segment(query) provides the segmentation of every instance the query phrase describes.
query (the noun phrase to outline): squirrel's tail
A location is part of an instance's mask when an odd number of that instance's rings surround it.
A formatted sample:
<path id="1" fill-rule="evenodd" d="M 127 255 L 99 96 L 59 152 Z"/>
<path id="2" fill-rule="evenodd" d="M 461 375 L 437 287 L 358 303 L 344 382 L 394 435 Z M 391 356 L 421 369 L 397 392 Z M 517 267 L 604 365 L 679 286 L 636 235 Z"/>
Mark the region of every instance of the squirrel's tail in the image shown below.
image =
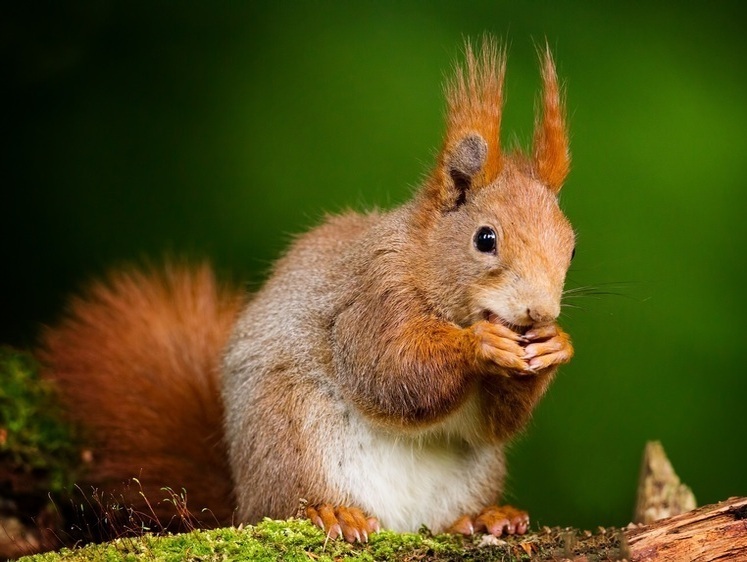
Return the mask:
<path id="1" fill-rule="evenodd" d="M 190 266 L 171 263 L 159 269 L 114 271 L 104 281 L 93 284 L 83 295 L 72 300 L 66 316 L 57 326 L 45 330 L 39 354 L 46 376 L 53 380 L 73 421 L 79 425 L 92 453 L 81 480 L 81 489 L 97 491 L 148 517 L 156 517 L 164 528 L 184 514 L 184 493 L 188 512 L 206 524 L 229 523 L 233 512 L 232 485 L 223 436 L 223 407 L 220 392 L 220 356 L 243 301 L 240 290 L 219 286 L 209 265 Z"/>

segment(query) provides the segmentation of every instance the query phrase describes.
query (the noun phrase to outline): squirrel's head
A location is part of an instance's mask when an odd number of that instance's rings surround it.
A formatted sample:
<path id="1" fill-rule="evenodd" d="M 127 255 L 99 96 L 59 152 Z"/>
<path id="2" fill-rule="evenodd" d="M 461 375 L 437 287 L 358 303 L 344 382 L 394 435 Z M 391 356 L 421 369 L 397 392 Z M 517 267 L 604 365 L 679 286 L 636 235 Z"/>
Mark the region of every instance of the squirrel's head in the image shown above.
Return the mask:
<path id="1" fill-rule="evenodd" d="M 482 318 L 503 322 L 518 331 L 537 325 L 551 323 L 558 317 L 564 281 L 574 250 L 574 232 L 558 205 L 558 194 L 569 169 L 570 160 L 563 108 L 554 64 L 548 48 L 542 54 L 543 95 L 537 119 L 532 154 L 502 154 L 499 141 L 505 56 L 492 40 L 486 39 L 477 55 L 467 43 L 465 68 L 458 68 L 447 88 L 448 109 L 446 138 L 435 168 L 415 200 L 415 235 L 419 248 L 422 289 L 438 312 L 458 324 L 465 326 Z"/>

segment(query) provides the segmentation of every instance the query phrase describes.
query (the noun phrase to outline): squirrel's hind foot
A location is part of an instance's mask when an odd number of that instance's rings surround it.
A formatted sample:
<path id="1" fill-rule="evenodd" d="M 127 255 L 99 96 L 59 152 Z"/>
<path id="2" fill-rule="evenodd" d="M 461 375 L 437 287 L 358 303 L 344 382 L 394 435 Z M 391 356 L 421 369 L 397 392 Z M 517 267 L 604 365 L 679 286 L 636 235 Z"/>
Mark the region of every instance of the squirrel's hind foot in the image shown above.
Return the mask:
<path id="1" fill-rule="evenodd" d="M 368 517 L 359 509 L 354 507 L 334 506 L 327 504 L 322 504 L 317 506 L 306 508 L 306 516 L 316 525 L 323 529 L 329 538 L 336 539 L 342 536 L 348 542 L 368 542 L 369 535 L 380 530 L 379 521 L 373 517 Z"/>
<path id="2" fill-rule="evenodd" d="M 456 534 L 471 535 L 477 533 L 485 533 L 497 536 L 505 534 L 526 534 L 529 524 L 529 516 L 527 512 L 507 505 L 503 506 L 490 506 L 485 508 L 475 517 L 466 515 L 458 519 L 449 527 L 448 532 Z"/>

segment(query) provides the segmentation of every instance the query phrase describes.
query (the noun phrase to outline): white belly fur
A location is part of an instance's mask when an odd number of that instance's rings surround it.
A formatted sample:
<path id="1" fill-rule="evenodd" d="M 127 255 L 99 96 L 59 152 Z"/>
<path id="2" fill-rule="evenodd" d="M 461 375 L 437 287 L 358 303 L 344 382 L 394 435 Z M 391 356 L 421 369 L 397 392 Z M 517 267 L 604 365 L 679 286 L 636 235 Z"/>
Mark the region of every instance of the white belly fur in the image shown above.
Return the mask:
<path id="1" fill-rule="evenodd" d="M 477 401 L 474 397 L 457 412 L 437 427 L 415 435 L 403 436 L 374 425 L 360 415 L 352 415 L 344 436 L 344 445 L 326 457 L 327 468 L 333 474 L 343 496 L 349 499 L 350 505 L 359 507 L 378 518 L 383 528 L 402 532 L 407 531 L 415 532 L 424 524 L 434 532 L 443 531 L 462 514 L 473 513 L 497 500 L 503 478 L 503 453 L 501 445 L 487 443 L 474 438 L 480 421 Z"/>

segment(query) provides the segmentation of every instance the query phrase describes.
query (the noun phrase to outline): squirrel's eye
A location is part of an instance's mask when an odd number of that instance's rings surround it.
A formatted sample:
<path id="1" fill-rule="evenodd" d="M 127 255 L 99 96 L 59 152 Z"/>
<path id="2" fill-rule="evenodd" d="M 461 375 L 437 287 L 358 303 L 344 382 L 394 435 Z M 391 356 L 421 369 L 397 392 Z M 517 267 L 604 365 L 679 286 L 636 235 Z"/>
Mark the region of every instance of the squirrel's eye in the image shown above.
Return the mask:
<path id="1" fill-rule="evenodd" d="M 474 238 L 474 245 L 477 250 L 483 253 L 496 253 L 497 239 L 495 230 L 492 227 L 484 226 L 478 229 Z"/>
<path id="2" fill-rule="evenodd" d="M 574 258 L 576 254 L 576 248 L 574 247 L 572 251 L 571 260 L 571 262 Z"/>

